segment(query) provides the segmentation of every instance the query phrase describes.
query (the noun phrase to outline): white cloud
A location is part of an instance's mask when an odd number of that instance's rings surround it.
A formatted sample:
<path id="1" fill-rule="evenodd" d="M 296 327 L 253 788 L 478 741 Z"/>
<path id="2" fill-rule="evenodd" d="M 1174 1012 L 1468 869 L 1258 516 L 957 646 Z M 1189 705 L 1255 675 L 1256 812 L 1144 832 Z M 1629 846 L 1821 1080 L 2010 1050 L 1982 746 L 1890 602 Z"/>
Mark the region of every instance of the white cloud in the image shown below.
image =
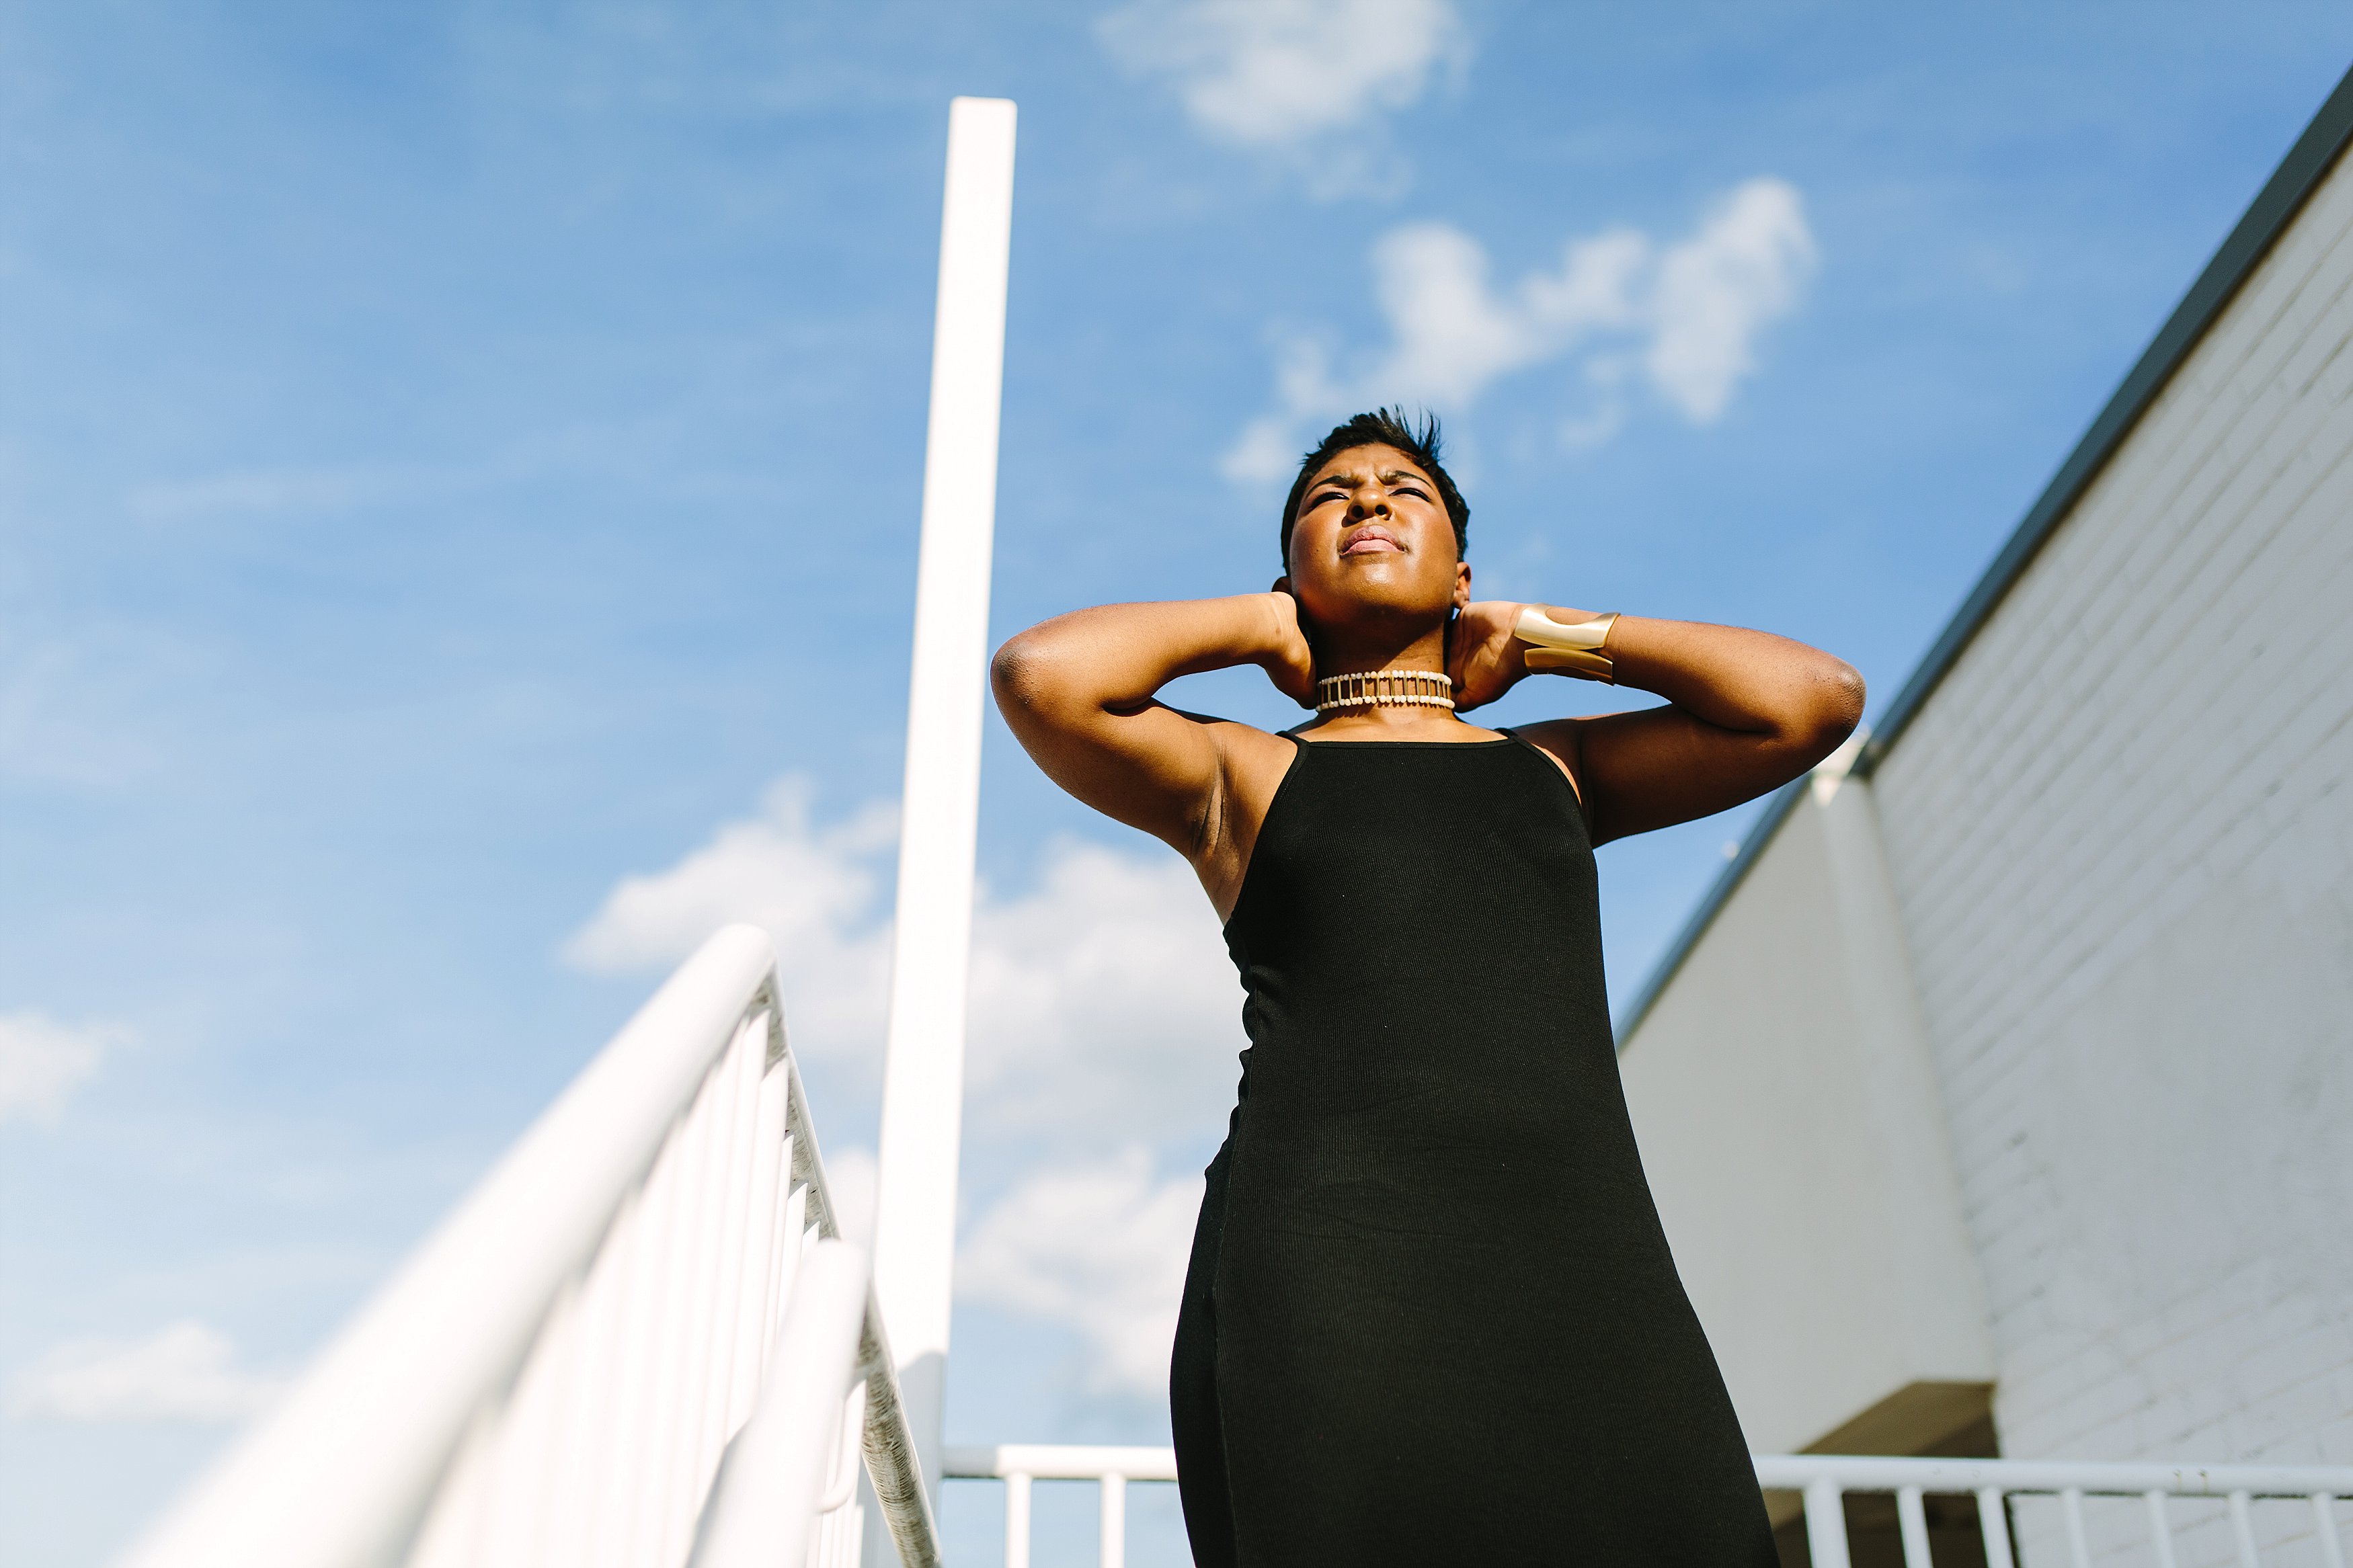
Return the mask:
<path id="1" fill-rule="evenodd" d="M 33 1011 L 0 1016 L 0 1119 L 52 1117 L 58 1113 L 71 1092 L 94 1073 L 107 1052 L 129 1040 L 129 1031 L 114 1026 L 67 1026 Z"/>
<path id="2" fill-rule="evenodd" d="M 1476 240 L 1447 224 L 1414 223 L 1386 233 L 1373 247 L 1374 292 L 1391 342 L 1345 374 L 1335 374 L 1327 353 L 1306 340 L 1291 340 L 1277 353 L 1277 411 L 1250 422 L 1220 463 L 1225 475 L 1241 483 L 1285 478 L 1314 423 L 1387 402 L 1467 408 L 1494 382 L 1514 373 L 1581 353 L 1592 405 L 1563 421 L 1561 437 L 1572 447 L 1605 440 L 1623 423 L 1622 392 L 1630 367 L 1639 367 L 1653 390 L 1694 425 L 1720 417 L 1740 382 L 1757 369 L 1755 343 L 1765 326 L 1793 310 L 1817 257 L 1799 193 L 1783 181 L 1760 176 L 1728 192 L 1690 237 L 1662 249 L 1639 231 L 1620 227 L 1567 243 L 1557 269 L 1532 272 L 1504 292 L 1493 288 L 1486 251 Z"/>
<path id="3" fill-rule="evenodd" d="M 1468 42 L 1451 0 L 1137 0 L 1101 19 L 1098 35 L 1116 60 L 1134 72 L 1171 79 L 1194 122 L 1219 139 L 1246 145 L 1283 146 L 1356 125 L 1381 111 L 1403 108 L 1419 99 L 1439 66 L 1465 58 Z"/>
<path id="4" fill-rule="evenodd" d="M 1793 309 L 1800 286 L 1814 264 L 1816 250 L 1798 192 L 1785 182 L 1756 178 L 1733 191 L 1692 237 L 1671 249 L 1663 258 L 1657 289 L 1656 329 L 1645 363 L 1652 380 L 1694 422 L 1705 423 L 1720 416 L 1739 379 L 1756 370 L 1753 342 L 1761 327 Z"/>
<path id="5" fill-rule="evenodd" d="M 721 826 L 710 841 L 664 871 L 622 879 L 594 918 L 564 946 L 565 960 L 592 972 L 622 973 L 665 969 L 681 960 L 724 923 L 748 921 L 766 928 L 776 942 L 794 1047 L 806 1055 L 853 1049 L 879 1037 L 887 1003 L 890 928 L 874 914 L 896 836 L 897 809 L 891 803 L 873 802 L 842 821 L 819 829 L 810 819 L 811 786 L 805 778 L 786 777 L 769 788 L 757 817 Z"/>
<path id="6" fill-rule="evenodd" d="M 1155 1181 L 1149 1156 L 1139 1147 L 1107 1162 L 1045 1169 L 1021 1182 L 973 1228 L 957 1255 L 958 1294 L 1077 1331 L 1089 1349 L 1088 1379 L 1096 1391 L 1157 1395 L 1166 1387 L 1168 1358 L 1203 1182 L 1197 1175 Z"/>
<path id="7" fill-rule="evenodd" d="M 195 1321 L 180 1321 L 138 1342 L 76 1341 L 54 1348 L 17 1378 L 11 1403 L 16 1415 L 49 1416 L 75 1422 L 224 1421 L 245 1417 L 266 1406 L 282 1390 L 283 1381 L 237 1368 L 232 1343 L 216 1331 Z"/>
<path id="8" fill-rule="evenodd" d="M 976 912 L 972 968 L 970 1091 L 991 1129 L 1055 1131 L 1068 1142 L 1178 1135 L 1205 1129 L 1229 1105 L 1240 1046 L 1240 989 L 1210 906 L 1189 868 L 1171 852 L 1153 848 L 1140 855 L 1069 840 L 1050 846 L 1033 891 L 1008 901 L 984 895 Z"/>
<path id="9" fill-rule="evenodd" d="M 972 935 L 968 1086 L 976 1124 L 1091 1144 L 1198 1129 L 1229 1097 L 1236 1074 L 1240 994 L 1213 913 L 1188 867 L 1165 849 L 1132 853 L 1072 840 L 1049 845 L 1031 890 L 1009 899 L 979 889 Z M 741 920 L 765 926 L 776 942 L 790 1037 L 803 1055 L 879 1048 L 886 1017 L 890 954 L 884 874 L 895 835 L 896 810 L 875 802 L 828 826 L 812 820 L 807 781 L 790 777 L 771 787 L 758 817 L 721 826 L 710 841 L 662 872 L 624 878 L 563 952 L 575 965 L 601 972 L 654 971 L 677 963 L 723 924 Z"/>
<path id="10" fill-rule="evenodd" d="M 1395 346 L 1374 375 L 1398 395 L 1424 402 L 1466 403 L 1499 376 L 1560 353 L 1597 329 L 1627 325 L 1636 318 L 1629 289 L 1650 250 L 1641 235 L 1620 229 L 1568 245 L 1558 274 L 1535 273 L 1522 280 L 1512 297 L 1499 300 L 1489 291 L 1487 257 L 1475 241 L 1443 224 L 1423 224 L 1395 229 L 1377 243 L 1374 255 L 1377 299 L 1395 336 Z"/>

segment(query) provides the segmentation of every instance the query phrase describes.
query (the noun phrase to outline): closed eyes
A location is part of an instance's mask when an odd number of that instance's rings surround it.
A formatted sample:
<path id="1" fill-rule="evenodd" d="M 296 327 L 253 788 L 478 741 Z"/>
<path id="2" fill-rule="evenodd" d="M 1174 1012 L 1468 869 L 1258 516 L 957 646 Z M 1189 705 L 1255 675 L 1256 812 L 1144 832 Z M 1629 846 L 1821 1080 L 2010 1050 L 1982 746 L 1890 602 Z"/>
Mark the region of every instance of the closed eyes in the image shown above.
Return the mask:
<path id="1" fill-rule="evenodd" d="M 1313 492 L 1307 504 L 1308 510 L 1314 510 L 1334 500 L 1347 501 L 1350 493 L 1346 489 L 1335 486 L 1320 489 Z M 1410 496 L 1426 502 L 1430 500 L 1430 493 L 1416 481 L 1400 480 L 1388 483 L 1388 493 L 1394 496 Z"/>

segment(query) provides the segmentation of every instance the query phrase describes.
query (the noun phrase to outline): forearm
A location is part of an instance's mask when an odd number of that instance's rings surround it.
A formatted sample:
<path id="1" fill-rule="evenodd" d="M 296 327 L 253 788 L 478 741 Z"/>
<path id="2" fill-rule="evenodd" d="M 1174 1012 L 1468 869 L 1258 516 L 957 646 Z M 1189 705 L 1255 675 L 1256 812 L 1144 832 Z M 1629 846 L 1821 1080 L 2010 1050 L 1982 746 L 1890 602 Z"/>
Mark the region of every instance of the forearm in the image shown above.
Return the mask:
<path id="1" fill-rule="evenodd" d="M 1044 714 L 1130 713 L 1149 703 L 1163 686 L 1185 675 L 1245 664 L 1263 664 L 1277 652 L 1282 629 L 1272 595 L 1256 594 L 1206 600 L 1119 605 L 1080 610 L 1040 624 L 1011 638 L 997 653 L 992 672 L 1001 702 Z"/>
<path id="2" fill-rule="evenodd" d="M 1862 690 L 1860 678 L 1845 662 L 1821 651 L 1772 634 L 1732 626 L 1621 616 L 1611 627 L 1604 650 L 1613 665 L 1615 684 L 1656 693 L 1707 725 L 1778 744 L 1810 748 L 1833 732 L 1841 740 L 1860 717 Z"/>
<path id="3" fill-rule="evenodd" d="M 1620 616 L 1602 646 L 1615 683 L 1663 696 L 1668 705 L 1534 726 L 1532 733 L 1563 758 L 1577 782 L 1595 843 L 1719 812 L 1773 788 L 1819 763 L 1850 735 L 1863 710 L 1863 682 L 1852 668 L 1831 655 L 1773 635 L 1735 627 Z M 1577 611 L 1539 606 L 1557 624 L 1577 625 L 1591 618 Z"/>

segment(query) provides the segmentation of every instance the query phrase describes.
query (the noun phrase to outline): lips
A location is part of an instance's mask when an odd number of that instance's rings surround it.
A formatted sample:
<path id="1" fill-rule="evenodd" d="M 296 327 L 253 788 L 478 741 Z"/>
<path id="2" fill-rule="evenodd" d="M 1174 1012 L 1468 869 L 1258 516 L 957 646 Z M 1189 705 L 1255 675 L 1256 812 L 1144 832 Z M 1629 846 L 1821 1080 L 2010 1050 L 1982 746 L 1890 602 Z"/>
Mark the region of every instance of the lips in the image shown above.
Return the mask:
<path id="1" fill-rule="evenodd" d="M 1339 553 L 1344 557 L 1377 552 L 1403 552 L 1404 547 L 1401 541 L 1386 526 L 1375 523 L 1361 525 L 1344 535 Z"/>

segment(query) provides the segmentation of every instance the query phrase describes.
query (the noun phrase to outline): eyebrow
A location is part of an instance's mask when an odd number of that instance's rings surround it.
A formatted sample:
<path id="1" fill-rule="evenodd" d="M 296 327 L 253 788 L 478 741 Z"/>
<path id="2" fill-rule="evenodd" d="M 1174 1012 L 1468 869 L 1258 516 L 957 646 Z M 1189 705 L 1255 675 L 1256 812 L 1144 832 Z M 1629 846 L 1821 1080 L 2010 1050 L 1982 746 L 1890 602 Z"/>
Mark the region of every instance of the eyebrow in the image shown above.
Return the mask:
<path id="1" fill-rule="evenodd" d="M 1406 481 L 1427 485 L 1432 482 L 1417 471 L 1394 468 L 1378 472 L 1374 478 L 1386 486 Z M 1310 488 L 1311 491 L 1330 485 L 1345 486 L 1358 482 L 1360 476 L 1348 473 L 1333 472 L 1319 477 Z"/>

